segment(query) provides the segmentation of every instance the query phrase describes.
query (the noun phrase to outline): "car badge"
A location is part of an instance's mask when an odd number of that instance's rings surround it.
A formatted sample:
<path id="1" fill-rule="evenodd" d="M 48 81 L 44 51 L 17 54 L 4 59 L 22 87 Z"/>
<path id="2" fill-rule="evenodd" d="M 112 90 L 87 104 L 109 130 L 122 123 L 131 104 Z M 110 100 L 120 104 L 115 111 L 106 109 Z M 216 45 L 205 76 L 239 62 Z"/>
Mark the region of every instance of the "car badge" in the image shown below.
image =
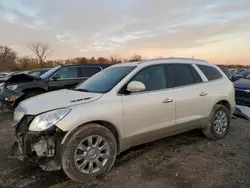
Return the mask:
<path id="1" fill-rule="evenodd" d="M 244 92 L 250 93 L 250 90 L 248 89 L 243 91 L 246 91 Z"/>

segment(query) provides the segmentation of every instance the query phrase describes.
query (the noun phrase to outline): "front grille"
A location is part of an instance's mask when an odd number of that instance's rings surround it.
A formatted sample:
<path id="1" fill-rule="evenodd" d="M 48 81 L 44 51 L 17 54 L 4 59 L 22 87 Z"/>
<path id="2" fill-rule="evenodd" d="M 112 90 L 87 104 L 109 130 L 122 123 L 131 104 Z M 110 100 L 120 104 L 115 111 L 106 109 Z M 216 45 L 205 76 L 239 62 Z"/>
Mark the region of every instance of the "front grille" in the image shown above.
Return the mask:
<path id="1" fill-rule="evenodd" d="M 235 97 L 238 98 L 250 99 L 250 92 L 247 92 L 243 90 L 235 90 Z"/>

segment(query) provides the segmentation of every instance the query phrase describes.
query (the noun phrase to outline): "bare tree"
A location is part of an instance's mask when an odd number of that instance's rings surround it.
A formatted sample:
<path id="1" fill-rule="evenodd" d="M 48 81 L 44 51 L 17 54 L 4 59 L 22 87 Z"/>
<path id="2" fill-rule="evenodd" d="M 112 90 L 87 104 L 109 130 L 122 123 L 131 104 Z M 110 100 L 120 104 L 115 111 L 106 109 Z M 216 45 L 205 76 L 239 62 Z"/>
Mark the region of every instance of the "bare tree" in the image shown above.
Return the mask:
<path id="1" fill-rule="evenodd" d="M 111 64 L 121 63 L 122 61 L 120 54 L 116 53 L 116 54 L 111 55 L 109 59 L 109 60 Z"/>
<path id="2" fill-rule="evenodd" d="M 37 43 L 32 43 L 28 44 L 28 48 L 36 55 L 37 59 L 40 64 L 44 63 L 44 62 L 47 58 L 49 56 L 52 54 L 52 51 L 48 44 L 43 43 L 39 42 L 35 42 Z"/>
<path id="3" fill-rule="evenodd" d="M 142 61 L 142 56 L 139 55 L 135 53 L 129 60 L 129 62 L 133 62 Z"/>
<path id="4" fill-rule="evenodd" d="M 0 71 L 8 71 L 17 69 L 17 65 L 16 61 L 17 57 L 17 53 L 13 50 L 10 48 L 6 46 L 0 46 Z"/>

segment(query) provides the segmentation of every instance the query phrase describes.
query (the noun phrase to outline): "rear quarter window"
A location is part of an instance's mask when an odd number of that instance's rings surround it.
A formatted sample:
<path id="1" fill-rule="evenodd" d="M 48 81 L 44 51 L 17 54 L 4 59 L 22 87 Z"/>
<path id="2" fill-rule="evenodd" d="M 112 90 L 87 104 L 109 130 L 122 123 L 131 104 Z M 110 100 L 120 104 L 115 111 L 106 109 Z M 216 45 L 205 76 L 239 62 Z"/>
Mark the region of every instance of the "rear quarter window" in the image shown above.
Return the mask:
<path id="1" fill-rule="evenodd" d="M 209 81 L 214 80 L 221 78 L 222 78 L 222 74 L 215 68 L 211 66 L 203 65 L 197 65 L 198 67 L 203 73 L 207 78 Z"/>

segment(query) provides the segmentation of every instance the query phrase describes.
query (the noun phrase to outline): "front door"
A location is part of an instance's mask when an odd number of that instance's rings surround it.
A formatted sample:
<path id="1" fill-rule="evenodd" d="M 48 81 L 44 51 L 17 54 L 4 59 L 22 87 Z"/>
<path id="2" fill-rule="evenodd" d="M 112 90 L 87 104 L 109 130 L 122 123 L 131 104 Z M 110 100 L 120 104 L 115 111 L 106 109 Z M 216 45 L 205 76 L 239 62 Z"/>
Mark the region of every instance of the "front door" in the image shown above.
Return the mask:
<path id="1" fill-rule="evenodd" d="M 168 89 L 168 84 L 167 82 L 165 69 L 164 65 L 154 65 L 145 68 L 138 72 L 129 82 L 134 81 L 138 81 L 142 82 L 145 86 L 145 90 L 141 92 L 131 93 L 127 95 L 122 95 L 123 108 L 124 114 L 125 133 L 127 140 L 128 144 L 133 143 L 133 142 L 139 144 L 152 141 L 156 139 L 162 138 L 171 128 L 175 123 L 175 99 L 174 92 Z"/>
<path id="2" fill-rule="evenodd" d="M 64 67 L 60 69 L 50 78 L 49 83 L 49 89 L 50 91 L 54 90 L 65 89 L 70 89 L 74 87 L 82 81 L 83 80 L 78 77 L 78 67 L 76 66 L 67 66 L 69 67 Z"/>

